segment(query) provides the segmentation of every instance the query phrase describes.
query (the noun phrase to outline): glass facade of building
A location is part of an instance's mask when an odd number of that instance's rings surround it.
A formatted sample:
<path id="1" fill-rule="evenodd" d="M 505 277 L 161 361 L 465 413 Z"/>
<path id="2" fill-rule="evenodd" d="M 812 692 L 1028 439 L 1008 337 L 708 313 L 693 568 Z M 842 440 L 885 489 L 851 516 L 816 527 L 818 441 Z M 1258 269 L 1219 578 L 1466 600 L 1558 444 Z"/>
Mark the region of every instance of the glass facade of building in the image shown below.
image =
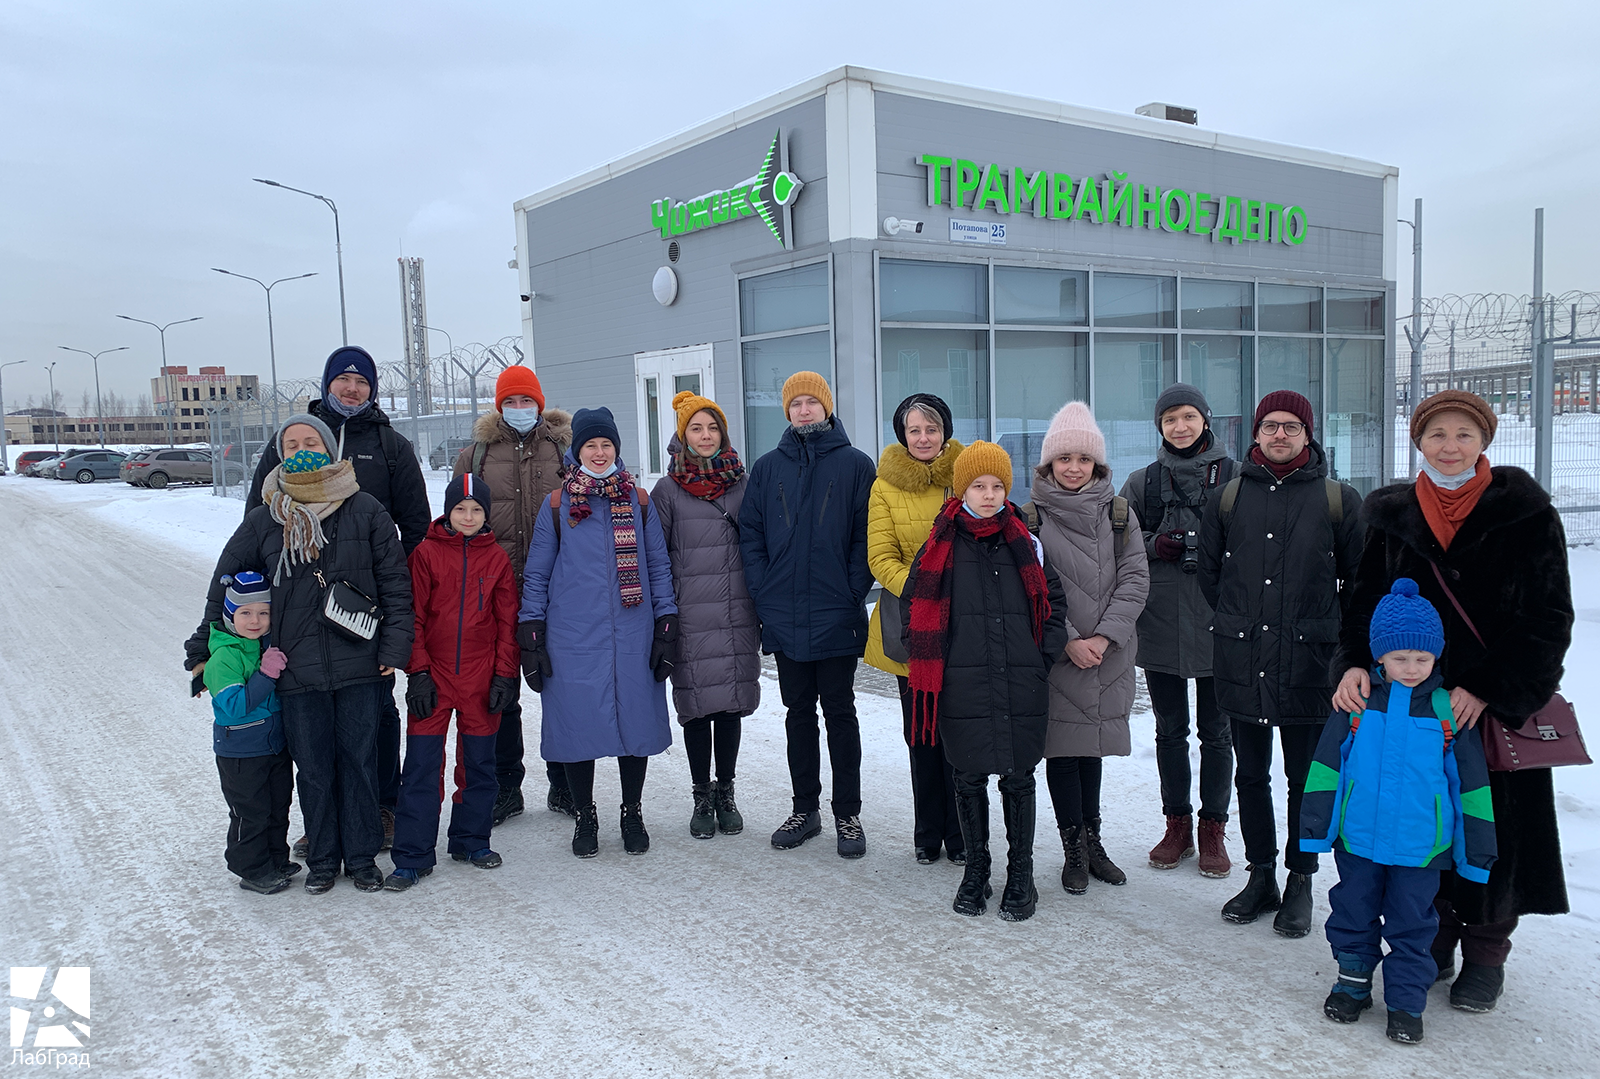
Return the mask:
<path id="1" fill-rule="evenodd" d="M 1334 475 L 1365 493 L 1380 483 L 1386 307 L 1383 292 L 1181 274 L 1155 275 L 982 261 L 951 261 L 881 257 L 877 262 L 881 442 L 892 442 L 892 409 L 911 392 L 935 392 L 951 405 L 957 438 L 995 440 L 1012 455 L 1018 501 L 1028 495 L 1047 423 L 1064 402 L 1088 400 L 1106 437 L 1114 483 L 1153 459 L 1160 442 L 1153 415 L 1156 398 L 1177 380 L 1196 384 L 1210 400 L 1216 434 L 1236 459 L 1248 449 L 1253 405 L 1267 391 L 1293 388 L 1309 397 L 1317 414 L 1316 438 L 1326 448 Z M 785 425 L 778 396 L 783 380 L 799 369 L 833 373 L 829 263 L 819 262 L 740 280 L 740 306 L 747 451 L 750 460 L 774 446 Z"/>

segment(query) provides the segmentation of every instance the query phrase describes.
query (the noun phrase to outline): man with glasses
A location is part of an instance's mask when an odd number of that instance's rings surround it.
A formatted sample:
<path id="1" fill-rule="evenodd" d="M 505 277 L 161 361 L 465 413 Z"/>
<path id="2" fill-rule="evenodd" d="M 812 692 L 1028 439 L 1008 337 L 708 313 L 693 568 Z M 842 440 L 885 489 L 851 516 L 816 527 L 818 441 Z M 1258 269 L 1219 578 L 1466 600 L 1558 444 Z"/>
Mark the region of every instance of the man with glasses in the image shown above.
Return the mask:
<path id="1" fill-rule="evenodd" d="M 1275 910 L 1274 931 L 1287 938 L 1305 937 L 1312 924 L 1311 876 L 1319 866 L 1316 854 L 1300 850 L 1300 802 L 1320 732 L 1329 715 L 1334 682 L 1330 667 L 1338 638 L 1342 608 L 1341 591 L 1356 570 L 1363 540 L 1357 517 L 1361 499 L 1355 490 L 1328 477 L 1326 453 L 1313 437 L 1313 405 L 1300 393 L 1280 389 L 1264 396 L 1254 412 L 1254 441 L 1238 474 L 1205 509 L 1199 537 L 1199 574 L 1202 591 L 1212 607 L 1213 677 L 1218 707 L 1231 718 L 1235 758 L 1238 817 L 1251 875 L 1246 885 L 1221 911 L 1226 920 L 1245 925 Z M 1279 729 L 1288 795 L 1288 834 L 1283 855 L 1289 876 L 1281 896 L 1276 879 L 1278 844 L 1271 788 L 1272 728 Z"/>

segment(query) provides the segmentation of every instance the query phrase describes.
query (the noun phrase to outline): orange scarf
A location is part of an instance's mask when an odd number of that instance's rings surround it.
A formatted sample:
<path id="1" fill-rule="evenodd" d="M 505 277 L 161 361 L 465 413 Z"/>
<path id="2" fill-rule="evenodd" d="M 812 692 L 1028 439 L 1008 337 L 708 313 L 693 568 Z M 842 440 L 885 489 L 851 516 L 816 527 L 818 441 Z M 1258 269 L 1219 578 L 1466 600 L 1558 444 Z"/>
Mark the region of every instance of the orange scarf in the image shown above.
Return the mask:
<path id="1" fill-rule="evenodd" d="M 1475 477 L 1456 490 L 1441 489 L 1424 473 L 1419 475 L 1415 485 L 1418 502 L 1428 525 L 1443 549 L 1448 550 L 1460 527 L 1471 513 L 1491 481 L 1490 463 L 1481 454 L 1476 464 Z"/>

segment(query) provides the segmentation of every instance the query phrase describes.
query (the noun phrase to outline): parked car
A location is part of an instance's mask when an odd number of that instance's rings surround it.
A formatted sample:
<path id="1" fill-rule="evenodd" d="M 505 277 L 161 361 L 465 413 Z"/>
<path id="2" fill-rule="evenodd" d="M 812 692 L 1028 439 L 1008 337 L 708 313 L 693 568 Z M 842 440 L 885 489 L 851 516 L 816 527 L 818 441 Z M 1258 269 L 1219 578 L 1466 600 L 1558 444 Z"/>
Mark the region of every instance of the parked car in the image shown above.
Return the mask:
<path id="1" fill-rule="evenodd" d="M 160 489 L 176 483 L 212 483 L 214 478 L 212 458 L 209 452 L 202 450 L 172 448 L 153 451 L 144 459 L 133 464 L 129 470 L 129 482 L 134 485 Z M 230 485 L 243 483 L 245 476 L 243 467 L 236 462 L 225 461 L 223 465 L 226 475 L 225 482 Z"/>
<path id="2" fill-rule="evenodd" d="M 463 448 L 473 445 L 474 440 L 470 438 L 451 437 L 446 439 L 435 447 L 429 455 L 430 468 L 436 471 L 451 467 Z"/>
<path id="3" fill-rule="evenodd" d="M 28 450 L 22 452 L 16 457 L 15 470 L 18 475 L 31 475 L 30 471 L 35 465 L 49 457 L 58 456 L 58 451 L 52 450 Z"/>
<path id="4" fill-rule="evenodd" d="M 105 450 L 93 450 L 63 457 L 55 466 L 53 473 L 54 478 L 82 483 L 91 483 L 98 479 L 113 479 L 118 478 L 121 465 L 127 456 L 117 451 Z"/>
<path id="5" fill-rule="evenodd" d="M 53 476 L 52 470 L 57 463 L 67 455 L 63 453 L 51 453 L 51 454 L 34 462 L 29 466 L 24 474 L 32 477 L 41 478 Z"/>
<path id="6" fill-rule="evenodd" d="M 135 451 L 124 459 L 119 470 L 119 479 L 132 485 L 133 481 L 130 477 L 130 470 L 135 463 L 146 459 L 156 451 L 151 450 Z"/>

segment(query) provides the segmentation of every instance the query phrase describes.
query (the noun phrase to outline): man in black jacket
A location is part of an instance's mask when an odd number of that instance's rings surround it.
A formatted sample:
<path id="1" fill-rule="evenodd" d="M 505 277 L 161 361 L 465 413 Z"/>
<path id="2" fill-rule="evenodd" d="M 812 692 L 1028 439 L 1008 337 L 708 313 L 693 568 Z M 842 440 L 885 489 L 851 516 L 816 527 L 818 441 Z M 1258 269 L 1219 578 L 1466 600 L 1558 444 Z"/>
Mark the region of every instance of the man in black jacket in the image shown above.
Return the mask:
<path id="1" fill-rule="evenodd" d="M 1313 406 L 1303 395 L 1282 389 L 1263 396 L 1254 414 L 1255 441 L 1235 478 L 1206 506 L 1199 536 L 1199 583 L 1214 612 L 1212 620 L 1214 687 L 1219 708 L 1231 718 L 1236 764 L 1238 816 L 1251 872 L 1247 885 L 1222 908 L 1223 918 L 1244 925 L 1275 909 L 1274 931 L 1286 937 L 1303 937 L 1311 929 L 1311 875 L 1317 870 L 1317 855 L 1299 849 L 1299 808 L 1318 737 L 1330 713 L 1333 681 L 1328 667 L 1337 644 L 1342 608 L 1341 590 L 1354 574 L 1360 559 L 1359 494 L 1351 487 L 1328 478 L 1325 452 L 1313 437 Z M 1270 777 L 1273 727 L 1279 728 L 1288 796 L 1287 882 L 1281 897 L 1275 877 L 1278 850 Z"/>
<path id="2" fill-rule="evenodd" d="M 397 525 L 403 550 L 407 557 L 425 536 L 432 515 L 418 459 L 411 442 L 393 428 L 387 415 L 376 405 L 378 386 L 376 364 L 365 348 L 343 345 L 328 356 L 322 379 L 323 397 L 310 405 L 307 412 L 326 423 L 342 448 L 342 458 L 352 460 L 360 490 L 375 497 Z M 395 679 L 391 673 L 385 680 L 385 690 L 381 692 L 378 738 L 378 782 L 385 833 L 384 850 L 392 839 L 394 809 L 398 796 L 401 722 L 394 699 Z M 245 514 L 261 504 L 262 483 L 268 473 L 281 463 L 275 439 L 265 449 L 245 501 Z"/>

